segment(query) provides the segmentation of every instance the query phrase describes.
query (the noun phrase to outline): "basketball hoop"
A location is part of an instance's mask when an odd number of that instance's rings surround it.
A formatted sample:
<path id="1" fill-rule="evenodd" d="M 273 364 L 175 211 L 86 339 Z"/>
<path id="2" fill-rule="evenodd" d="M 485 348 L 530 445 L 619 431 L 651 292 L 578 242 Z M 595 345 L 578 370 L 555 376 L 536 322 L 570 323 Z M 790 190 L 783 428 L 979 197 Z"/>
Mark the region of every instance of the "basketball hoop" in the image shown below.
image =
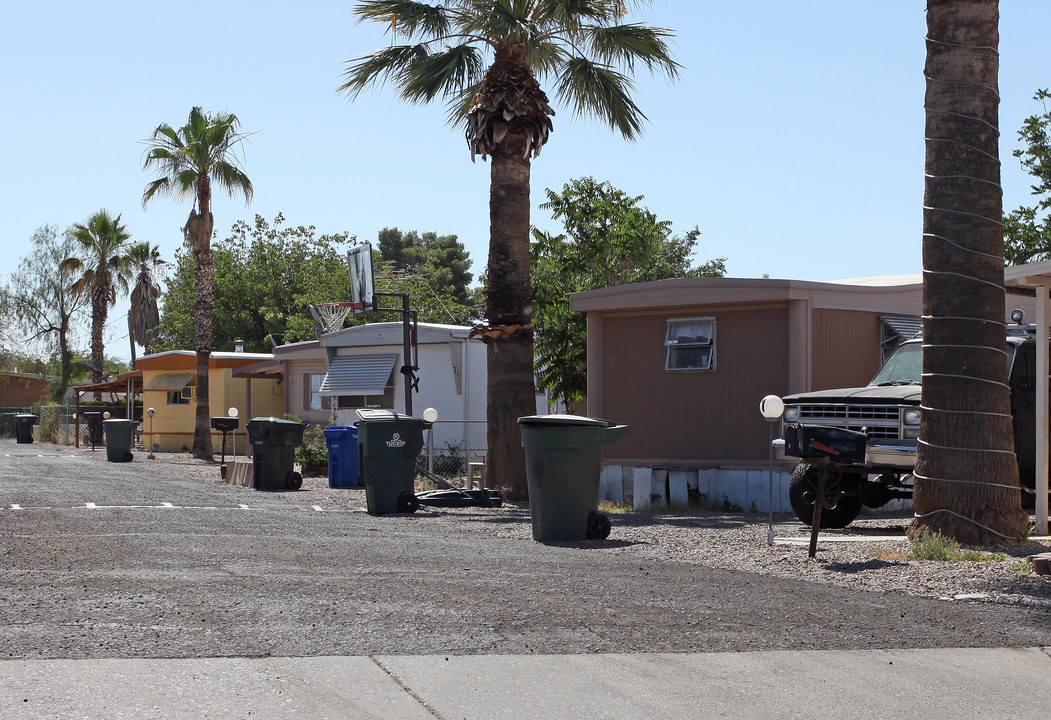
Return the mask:
<path id="1" fill-rule="evenodd" d="M 336 332 L 343 328 L 346 319 L 354 309 L 360 308 L 360 303 L 340 302 L 332 303 L 318 303 L 314 306 L 322 324 L 326 332 L 331 333 Z"/>

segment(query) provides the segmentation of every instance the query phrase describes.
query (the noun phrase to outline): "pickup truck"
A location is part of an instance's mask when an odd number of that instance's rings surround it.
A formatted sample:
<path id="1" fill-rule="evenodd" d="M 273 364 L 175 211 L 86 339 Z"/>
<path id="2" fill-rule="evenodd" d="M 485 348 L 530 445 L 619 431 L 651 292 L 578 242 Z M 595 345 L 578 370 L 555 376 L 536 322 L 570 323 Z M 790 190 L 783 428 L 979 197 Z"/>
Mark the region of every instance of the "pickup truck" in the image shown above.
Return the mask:
<path id="1" fill-rule="evenodd" d="M 783 424 L 823 425 L 864 432 L 867 438 L 864 462 L 830 463 L 827 470 L 825 499 L 820 524 L 826 528 L 843 528 L 854 520 L 862 507 L 879 508 L 898 498 L 911 498 L 921 415 L 922 339 L 914 338 L 900 345 L 866 387 L 837 389 L 797 394 L 784 397 Z M 1011 400 L 1016 451 L 1024 499 L 1031 505 L 1035 480 L 1035 326 L 1011 325 L 1008 330 L 1007 341 Z M 804 460 L 793 470 L 789 491 L 790 504 L 798 518 L 808 526 L 812 521 L 818 468 Z"/>

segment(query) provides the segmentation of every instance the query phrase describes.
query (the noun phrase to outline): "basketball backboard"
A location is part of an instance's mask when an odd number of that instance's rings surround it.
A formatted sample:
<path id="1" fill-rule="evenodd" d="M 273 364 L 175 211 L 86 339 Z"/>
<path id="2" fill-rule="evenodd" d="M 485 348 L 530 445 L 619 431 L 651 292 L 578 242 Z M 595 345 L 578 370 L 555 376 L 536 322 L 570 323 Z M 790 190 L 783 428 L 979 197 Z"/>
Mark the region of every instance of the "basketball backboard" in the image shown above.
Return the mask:
<path id="1" fill-rule="evenodd" d="M 373 264 L 372 259 L 372 248 L 370 243 L 365 243 L 351 248 L 348 253 L 348 268 L 351 285 L 351 300 L 355 314 L 369 312 L 375 309 Z"/>

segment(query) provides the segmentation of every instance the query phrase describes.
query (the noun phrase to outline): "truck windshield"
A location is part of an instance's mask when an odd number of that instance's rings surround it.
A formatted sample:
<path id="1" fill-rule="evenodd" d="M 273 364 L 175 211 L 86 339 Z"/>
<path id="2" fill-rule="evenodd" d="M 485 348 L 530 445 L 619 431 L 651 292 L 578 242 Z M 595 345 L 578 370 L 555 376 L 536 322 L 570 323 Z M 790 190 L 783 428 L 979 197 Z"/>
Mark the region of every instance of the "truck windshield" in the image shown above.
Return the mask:
<path id="1" fill-rule="evenodd" d="M 919 341 L 899 346 L 872 380 L 870 385 L 891 385 L 922 384 L 922 345 Z M 1008 365 L 1010 369 L 1017 345 L 1009 343 L 1007 347 Z"/>
<path id="2" fill-rule="evenodd" d="M 918 342 L 901 345 L 891 356 L 871 381 L 870 385 L 889 385 L 920 384 L 922 375 L 922 345 Z"/>

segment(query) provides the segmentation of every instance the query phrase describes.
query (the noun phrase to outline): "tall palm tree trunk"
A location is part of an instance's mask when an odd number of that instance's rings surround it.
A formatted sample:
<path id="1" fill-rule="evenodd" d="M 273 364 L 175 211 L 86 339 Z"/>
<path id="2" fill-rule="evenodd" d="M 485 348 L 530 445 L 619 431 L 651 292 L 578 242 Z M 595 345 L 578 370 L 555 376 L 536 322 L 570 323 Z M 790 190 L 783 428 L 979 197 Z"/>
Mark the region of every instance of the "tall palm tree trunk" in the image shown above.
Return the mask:
<path id="1" fill-rule="evenodd" d="M 198 214 L 193 210 L 186 226 L 189 241 L 194 259 L 194 276 L 195 286 L 193 306 L 196 319 L 196 371 L 197 381 L 195 425 L 192 453 L 195 458 L 211 460 L 213 455 L 210 421 L 209 364 L 212 342 L 212 319 L 214 307 L 214 260 L 210 251 L 210 242 L 213 226 L 213 218 L 210 212 Z"/>
<path id="2" fill-rule="evenodd" d="M 109 300 L 109 289 L 108 284 L 99 281 L 92 289 L 92 317 L 91 340 L 91 361 L 92 383 L 98 384 L 104 381 L 104 330 L 108 314 Z M 94 400 L 99 401 L 102 397 L 100 392 L 94 392 Z"/>
<path id="3" fill-rule="evenodd" d="M 490 325 L 527 325 L 531 323 L 531 296 L 529 242 L 529 190 L 530 184 L 529 135 L 523 131 L 511 131 L 491 153 L 490 238 L 487 286 L 487 319 Z M 525 460 L 517 417 L 535 414 L 535 395 L 533 371 L 533 337 L 531 329 L 516 331 L 504 338 L 490 340 L 487 345 L 487 473 L 492 485 L 513 499 L 524 499 L 527 495 Z"/>
<path id="4" fill-rule="evenodd" d="M 1014 453 L 1004 326 L 1002 207 L 998 153 L 998 0 L 928 0 L 925 191 L 923 227 L 924 311 L 923 411 L 914 499 L 916 515 L 909 532 L 937 531 L 968 544 L 989 544 L 1019 539 L 1028 519 L 1021 510 L 1017 463 Z"/>

